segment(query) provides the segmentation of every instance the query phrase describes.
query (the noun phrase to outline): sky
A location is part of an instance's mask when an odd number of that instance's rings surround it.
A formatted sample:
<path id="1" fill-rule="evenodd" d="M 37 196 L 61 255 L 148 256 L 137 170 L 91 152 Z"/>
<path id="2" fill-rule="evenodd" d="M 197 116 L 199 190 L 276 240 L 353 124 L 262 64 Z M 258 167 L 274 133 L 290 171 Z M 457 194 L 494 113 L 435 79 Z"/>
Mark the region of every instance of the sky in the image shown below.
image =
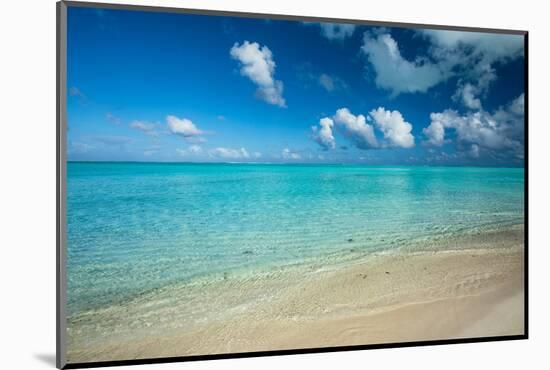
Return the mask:
<path id="1" fill-rule="evenodd" d="M 340 163 L 380 165 L 524 166 L 524 41 L 521 35 L 499 34 L 423 29 L 387 28 L 348 24 L 303 22 L 248 18 L 69 7 L 67 51 L 68 159 L 76 161 L 228 162 L 297 163 Z"/>

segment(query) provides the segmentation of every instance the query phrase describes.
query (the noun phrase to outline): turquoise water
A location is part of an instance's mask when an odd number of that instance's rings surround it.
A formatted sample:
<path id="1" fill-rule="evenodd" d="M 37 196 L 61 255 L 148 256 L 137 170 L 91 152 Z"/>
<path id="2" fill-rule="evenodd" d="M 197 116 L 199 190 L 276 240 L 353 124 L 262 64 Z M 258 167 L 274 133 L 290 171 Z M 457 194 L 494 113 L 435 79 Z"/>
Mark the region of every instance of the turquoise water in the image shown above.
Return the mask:
<path id="1" fill-rule="evenodd" d="M 72 163 L 68 165 L 67 203 L 68 239 L 68 304 L 69 314 L 112 304 L 162 286 L 207 276 L 219 277 L 228 272 L 297 262 L 308 258 L 338 254 L 353 248 L 367 251 L 389 249 L 445 236 L 524 223 L 524 170 L 519 168 L 409 167 L 385 167 L 322 165 L 200 164 L 120 163 Z"/>

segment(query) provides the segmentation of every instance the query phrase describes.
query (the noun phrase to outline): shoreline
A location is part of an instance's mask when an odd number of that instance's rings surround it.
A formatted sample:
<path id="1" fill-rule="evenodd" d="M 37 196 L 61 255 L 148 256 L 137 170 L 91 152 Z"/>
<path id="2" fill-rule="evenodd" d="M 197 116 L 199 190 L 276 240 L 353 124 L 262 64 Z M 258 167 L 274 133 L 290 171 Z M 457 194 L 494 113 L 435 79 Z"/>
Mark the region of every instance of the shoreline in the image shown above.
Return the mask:
<path id="1" fill-rule="evenodd" d="M 370 246 L 366 248 L 355 242 L 343 241 L 339 243 L 339 249 L 317 256 L 307 256 L 285 262 L 277 261 L 256 265 L 241 267 L 231 267 L 214 272 L 198 274 L 180 282 L 171 282 L 161 286 L 148 289 L 121 299 L 115 300 L 103 305 L 93 305 L 87 308 L 76 311 L 71 310 L 68 319 L 87 312 L 100 311 L 105 307 L 130 304 L 136 299 L 143 296 L 153 296 L 159 291 L 172 288 L 177 289 L 187 286 L 208 286 L 210 283 L 228 279 L 245 279 L 251 276 L 273 277 L 279 273 L 285 274 L 294 269 L 309 271 L 316 269 L 334 269 L 340 266 L 349 266 L 355 263 L 360 263 L 369 257 L 381 254 L 395 254 L 415 252 L 458 250 L 466 248 L 473 243 L 479 248 L 493 249 L 501 247 L 492 242 L 492 236 L 498 234 L 501 240 L 505 235 L 508 242 L 513 241 L 519 243 L 523 241 L 523 223 L 512 223 L 511 224 L 485 225 L 486 229 L 467 229 L 461 232 L 437 235 L 435 238 L 410 240 L 404 245 L 390 243 L 386 245 L 375 247 Z M 480 235 L 486 236 L 481 240 Z"/>
<path id="2" fill-rule="evenodd" d="M 68 345 L 68 362 L 82 362 L 242 352 L 414 341 L 523 334 L 523 265 L 524 261 L 523 226 L 495 232 L 461 237 L 450 240 L 451 249 L 432 248 L 429 244 L 424 248 L 375 253 L 329 265 L 296 266 L 248 276 L 232 276 L 228 279 L 165 288 L 123 304 L 86 312 L 69 318 Z"/>

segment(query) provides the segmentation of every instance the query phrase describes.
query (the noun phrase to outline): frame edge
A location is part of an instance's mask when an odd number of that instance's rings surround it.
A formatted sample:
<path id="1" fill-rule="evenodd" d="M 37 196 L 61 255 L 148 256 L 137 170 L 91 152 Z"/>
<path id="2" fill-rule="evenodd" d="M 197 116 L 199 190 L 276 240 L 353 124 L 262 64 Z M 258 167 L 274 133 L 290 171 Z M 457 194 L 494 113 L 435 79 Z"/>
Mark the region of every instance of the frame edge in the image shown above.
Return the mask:
<path id="1" fill-rule="evenodd" d="M 525 76 L 524 87 L 524 164 L 524 223 L 525 227 L 524 236 L 524 331 L 525 339 L 529 339 L 529 32 L 524 33 L 524 72 Z"/>
<path id="2" fill-rule="evenodd" d="M 67 31 L 67 5 L 61 1 L 56 3 L 56 128 L 56 243 L 56 364 L 57 368 L 62 369 L 67 365 L 66 358 L 66 323 L 65 319 L 66 313 L 66 249 L 66 218 L 65 214 L 66 206 L 65 202 L 66 186 L 66 84 L 67 71 L 66 67 Z"/>
<path id="3" fill-rule="evenodd" d="M 459 26 L 435 24 L 413 23 L 394 21 L 382 21 L 324 17 L 320 16 L 307 16 L 287 14 L 277 14 L 239 11 L 220 10 L 197 8 L 184 8 L 165 6 L 142 5 L 121 3 L 107 3 L 72 0 L 61 0 L 66 6 L 88 8 L 99 8 L 115 10 L 124 10 L 169 13 L 180 13 L 197 15 L 220 16 L 227 16 L 249 18 L 316 22 L 343 23 L 384 27 L 395 27 L 419 29 L 434 29 L 452 31 L 479 32 L 496 33 L 501 34 L 524 35 L 529 31 L 525 30 L 486 28 L 471 26 Z"/>

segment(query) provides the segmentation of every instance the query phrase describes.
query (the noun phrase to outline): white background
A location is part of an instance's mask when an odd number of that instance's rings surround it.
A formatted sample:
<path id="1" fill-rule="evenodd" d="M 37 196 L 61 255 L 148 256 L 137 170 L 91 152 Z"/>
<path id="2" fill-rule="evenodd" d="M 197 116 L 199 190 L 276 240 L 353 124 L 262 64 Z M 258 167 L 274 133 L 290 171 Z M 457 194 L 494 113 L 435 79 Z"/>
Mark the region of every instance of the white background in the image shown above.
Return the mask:
<path id="1" fill-rule="evenodd" d="M 55 349 L 55 119 L 55 0 L 12 0 L 2 2 L 0 29 L 0 90 L 0 158 L 1 162 L 0 199 L 1 227 L 0 232 L 1 334 L 0 367 L 7 369 L 53 368 Z M 546 111 L 549 107 L 549 39 L 548 14 L 543 1 L 453 0 L 448 1 L 406 0 L 365 1 L 357 0 L 320 1 L 290 0 L 241 0 L 223 1 L 209 0 L 195 1 L 127 0 L 135 4 L 301 15 L 451 25 L 530 30 L 529 67 L 529 118 L 530 272 L 530 340 L 521 341 L 362 351 L 335 353 L 142 366 L 138 369 L 298 369 L 311 367 L 357 369 L 480 369 L 548 368 L 548 358 L 543 351 L 550 349 L 549 321 L 550 313 L 549 282 L 548 203 L 550 149 L 547 141 L 550 136 L 550 122 Z"/>

